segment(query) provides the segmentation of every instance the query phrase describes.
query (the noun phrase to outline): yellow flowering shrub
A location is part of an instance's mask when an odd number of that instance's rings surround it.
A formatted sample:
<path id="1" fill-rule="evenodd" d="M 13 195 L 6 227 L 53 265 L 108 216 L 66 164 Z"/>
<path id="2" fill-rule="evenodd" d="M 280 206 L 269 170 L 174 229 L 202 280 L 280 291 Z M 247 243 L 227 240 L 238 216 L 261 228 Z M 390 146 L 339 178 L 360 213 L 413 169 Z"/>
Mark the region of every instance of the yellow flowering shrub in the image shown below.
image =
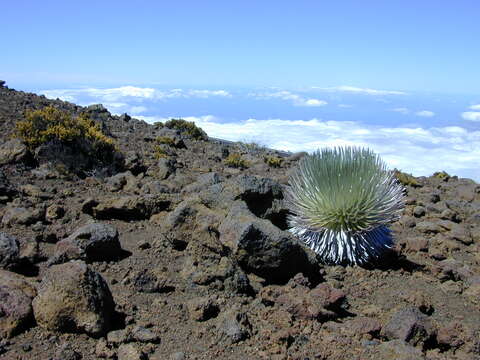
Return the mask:
<path id="1" fill-rule="evenodd" d="M 87 142 L 90 146 L 95 155 L 103 155 L 104 152 L 111 153 L 115 151 L 115 144 L 113 139 L 105 135 L 102 131 L 100 125 L 96 123 L 83 114 L 75 118 L 69 113 L 51 106 L 38 110 L 30 110 L 25 112 L 25 120 L 17 122 L 15 135 L 19 138 L 32 150 L 38 146 L 54 140 L 67 144 L 74 144 L 80 142 Z"/>
<path id="2" fill-rule="evenodd" d="M 264 158 L 264 162 L 269 166 L 271 167 L 278 168 L 282 166 L 283 160 L 282 158 L 273 156 L 265 156 Z"/>
<path id="3" fill-rule="evenodd" d="M 183 119 L 172 119 L 166 122 L 165 122 L 164 126 L 171 129 L 176 129 L 187 134 L 188 135 L 197 140 L 208 140 L 208 136 L 201 128 L 196 126 L 194 122 L 190 122 Z"/>
<path id="4" fill-rule="evenodd" d="M 247 168 L 249 167 L 249 163 L 244 159 L 243 159 L 239 153 L 233 153 L 228 156 L 224 161 L 225 165 L 229 167 L 238 168 Z"/>

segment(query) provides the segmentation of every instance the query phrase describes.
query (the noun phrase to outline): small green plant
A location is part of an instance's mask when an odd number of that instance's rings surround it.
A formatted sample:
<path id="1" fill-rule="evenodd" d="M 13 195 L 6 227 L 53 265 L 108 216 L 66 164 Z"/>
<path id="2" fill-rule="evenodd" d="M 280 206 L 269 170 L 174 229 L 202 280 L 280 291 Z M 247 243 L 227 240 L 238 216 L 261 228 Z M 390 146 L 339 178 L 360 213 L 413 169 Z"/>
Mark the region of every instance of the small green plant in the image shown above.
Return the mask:
<path id="1" fill-rule="evenodd" d="M 16 122 L 15 136 L 21 139 L 31 151 L 40 145 L 53 141 L 57 141 L 67 145 L 74 146 L 84 150 L 88 148 L 89 154 L 103 159 L 107 155 L 113 154 L 116 150 L 114 140 L 103 133 L 99 124 L 90 119 L 84 114 L 74 117 L 66 111 L 63 111 L 52 106 L 49 106 L 39 110 L 32 110 L 26 111 L 24 120 Z"/>
<path id="2" fill-rule="evenodd" d="M 394 174 L 396 178 L 402 185 L 407 186 L 418 187 L 421 185 L 420 184 L 416 178 L 410 174 L 405 173 L 395 169 Z"/>
<path id="3" fill-rule="evenodd" d="M 379 258 L 393 246 L 393 239 L 387 225 L 399 218 L 403 207 L 404 188 L 396 179 L 393 172 L 387 170 L 384 162 L 370 150 L 350 147 L 320 150 L 301 159 L 298 166 L 289 178 L 290 185 L 286 195 L 292 214 L 289 219 L 291 227 L 290 231 L 301 239 L 327 263 L 338 264 L 364 264 Z"/>
<path id="4" fill-rule="evenodd" d="M 433 175 L 433 177 L 440 179 L 445 180 L 449 178 L 450 178 L 450 176 L 447 172 L 443 171 L 439 171 L 441 172 L 435 172 Z"/>
<path id="5" fill-rule="evenodd" d="M 244 169 L 249 167 L 249 166 L 248 162 L 244 159 L 243 159 L 239 153 L 231 153 L 224 161 L 225 165 L 230 166 L 228 167 L 239 168 Z"/>
<path id="6" fill-rule="evenodd" d="M 160 136 L 156 138 L 156 142 L 159 144 L 164 144 L 173 147 L 175 146 L 175 140 L 172 138 L 165 136 Z"/>
<path id="7" fill-rule="evenodd" d="M 164 126 L 171 129 L 176 129 L 186 133 L 188 135 L 197 140 L 208 140 L 207 134 L 200 128 L 196 126 L 194 122 L 190 122 L 183 119 L 172 119 L 166 122 L 165 122 Z"/>
<path id="8" fill-rule="evenodd" d="M 155 145 L 154 148 L 154 157 L 157 159 L 165 158 L 169 156 L 163 147 L 159 145 Z"/>
<path id="9" fill-rule="evenodd" d="M 283 159 L 279 157 L 273 156 L 265 156 L 264 158 L 264 162 L 269 166 L 274 168 L 278 168 L 282 166 L 283 163 Z"/>

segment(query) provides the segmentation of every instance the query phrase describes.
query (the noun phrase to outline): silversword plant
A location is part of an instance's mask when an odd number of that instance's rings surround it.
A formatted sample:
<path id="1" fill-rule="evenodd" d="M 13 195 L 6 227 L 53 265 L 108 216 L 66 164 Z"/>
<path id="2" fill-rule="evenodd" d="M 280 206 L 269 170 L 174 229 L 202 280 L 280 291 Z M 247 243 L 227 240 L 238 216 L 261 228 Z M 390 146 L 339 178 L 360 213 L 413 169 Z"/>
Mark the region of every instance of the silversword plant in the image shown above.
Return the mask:
<path id="1" fill-rule="evenodd" d="M 331 149 L 324 149 L 303 157 L 298 166 L 292 173 L 289 180 L 290 184 L 286 196 L 292 214 L 289 219 L 290 231 L 302 240 L 328 264 L 364 264 L 377 260 L 387 251 L 391 249 L 394 243 L 391 233 L 387 225 L 398 219 L 403 209 L 404 188 L 396 179 L 393 172 L 387 170 L 387 166 L 380 157 L 368 149 L 353 147 L 339 147 Z"/>

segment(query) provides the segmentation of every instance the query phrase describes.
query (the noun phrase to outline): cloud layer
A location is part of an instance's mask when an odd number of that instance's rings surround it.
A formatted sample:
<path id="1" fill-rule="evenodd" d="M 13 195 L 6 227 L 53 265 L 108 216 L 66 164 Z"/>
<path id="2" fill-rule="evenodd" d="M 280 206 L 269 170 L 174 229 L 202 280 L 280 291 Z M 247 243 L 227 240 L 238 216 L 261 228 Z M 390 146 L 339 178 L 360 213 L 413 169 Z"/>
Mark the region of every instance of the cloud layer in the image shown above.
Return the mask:
<path id="1" fill-rule="evenodd" d="M 77 103 L 83 105 L 88 105 L 96 103 L 101 103 L 109 109 L 114 114 L 119 114 L 127 112 L 134 115 L 142 114 L 148 111 L 148 105 L 152 105 L 158 102 L 165 101 L 171 99 L 188 99 L 192 98 L 205 99 L 213 97 L 228 98 L 233 97 L 228 91 L 224 90 L 188 89 L 178 89 L 162 90 L 146 87 L 122 86 L 122 87 L 99 89 L 101 88 L 63 89 L 48 90 L 40 91 L 47 97 L 53 99 L 58 98 L 62 100 Z"/>
<path id="2" fill-rule="evenodd" d="M 480 158 L 480 131 L 468 131 L 461 127 L 456 126 L 421 128 L 372 126 L 351 121 L 325 121 L 315 118 L 310 120 L 250 119 L 235 123 L 225 123 L 211 115 L 199 117 L 185 117 L 186 120 L 193 121 L 207 132 L 210 136 L 235 141 L 254 141 L 266 146 L 277 149 L 295 152 L 300 151 L 313 151 L 321 147 L 345 145 L 351 145 L 369 147 L 381 155 L 389 165 L 417 175 L 429 175 L 440 170 L 444 170 L 452 174 L 473 178 L 480 181 L 480 170 L 477 163 Z M 143 119 L 151 122 L 166 120 L 152 117 Z"/>
<path id="3" fill-rule="evenodd" d="M 231 97 L 231 95 L 227 90 L 181 89 L 161 90 L 152 88 L 129 86 L 122 86 L 122 87 L 102 89 L 96 88 L 70 89 L 45 90 L 41 92 L 48 98 L 60 98 L 61 100 L 70 101 L 78 99 L 80 97 L 91 97 L 104 102 L 115 102 L 124 99 L 148 99 L 146 100 L 177 98 L 198 98 L 221 97 Z"/>

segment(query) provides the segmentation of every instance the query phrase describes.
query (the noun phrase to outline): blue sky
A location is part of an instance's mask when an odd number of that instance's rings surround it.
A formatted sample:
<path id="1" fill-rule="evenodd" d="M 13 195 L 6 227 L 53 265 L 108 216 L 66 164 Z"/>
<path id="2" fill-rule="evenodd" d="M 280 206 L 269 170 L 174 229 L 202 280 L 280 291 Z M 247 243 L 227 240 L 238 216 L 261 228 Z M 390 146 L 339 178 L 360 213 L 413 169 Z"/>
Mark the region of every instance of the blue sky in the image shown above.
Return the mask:
<path id="1" fill-rule="evenodd" d="M 372 147 L 394 166 L 421 176 L 442 169 L 458 175 L 480 179 L 480 70 L 479 24 L 480 3 L 476 0 L 442 1 L 372 1 L 201 1 L 36 1 L 18 0 L 0 3 L 2 17 L 0 79 L 5 79 L 10 87 L 42 93 L 81 104 L 103 103 L 114 113 L 128 112 L 149 122 L 179 116 L 198 122 L 210 135 L 235 140 L 253 140 L 265 145 L 294 151 L 339 144 L 354 144 Z"/>
<path id="2" fill-rule="evenodd" d="M 478 15 L 480 11 L 480 3 L 476 0 L 441 1 L 435 0 L 417 0 L 263 1 L 122 1 L 117 0 L 87 1 L 17 0 L 1 2 L 2 28 L 0 38 L 3 49 L 0 61 L 0 75 L 9 75 L 10 82 L 50 84 L 57 83 L 87 83 L 98 85 L 133 83 L 138 84 L 153 83 L 176 86 L 334 86 L 345 84 L 362 87 L 461 93 L 480 93 L 480 74 L 478 67 L 480 56 Z"/>

